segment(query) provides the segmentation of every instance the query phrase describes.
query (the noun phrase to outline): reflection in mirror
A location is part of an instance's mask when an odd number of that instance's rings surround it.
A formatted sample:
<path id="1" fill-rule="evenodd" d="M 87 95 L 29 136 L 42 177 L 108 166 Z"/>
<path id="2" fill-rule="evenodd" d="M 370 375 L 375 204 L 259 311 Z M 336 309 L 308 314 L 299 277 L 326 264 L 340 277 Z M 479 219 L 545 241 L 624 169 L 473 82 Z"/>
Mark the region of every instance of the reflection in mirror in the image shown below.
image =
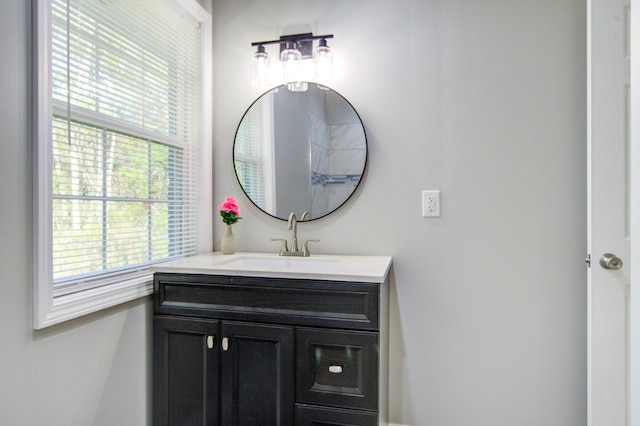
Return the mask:
<path id="1" fill-rule="evenodd" d="M 340 207 L 353 193 L 360 182 L 366 165 L 367 153 L 366 135 L 358 114 L 348 101 L 336 92 L 323 86 L 310 83 L 306 92 L 292 92 L 281 86 L 268 91 L 254 102 L 245 113 L 237 129 L 234 145 L 234 166 L 238 180 L 245 193 L 258 208 L 275 217 L 286 220 L 293 211 L 301 221 L 304 212 L 310 212 L 312 220 L 325 216 Z"/>

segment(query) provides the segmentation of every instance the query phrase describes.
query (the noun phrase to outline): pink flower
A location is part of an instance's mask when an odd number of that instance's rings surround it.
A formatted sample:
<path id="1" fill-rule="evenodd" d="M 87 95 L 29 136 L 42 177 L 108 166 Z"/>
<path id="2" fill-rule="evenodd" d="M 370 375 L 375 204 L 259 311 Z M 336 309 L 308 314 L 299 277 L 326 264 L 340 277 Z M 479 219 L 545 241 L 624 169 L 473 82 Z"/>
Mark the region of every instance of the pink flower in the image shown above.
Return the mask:
<path id="1" fill-rule="evenodd" d="M 236 223 L 240 218 L 241 220 L 239 207 L 234 197 L 226 197 L 224 202 L 219 206 L 220 212 L 223 222 L 229 225 Z"/>

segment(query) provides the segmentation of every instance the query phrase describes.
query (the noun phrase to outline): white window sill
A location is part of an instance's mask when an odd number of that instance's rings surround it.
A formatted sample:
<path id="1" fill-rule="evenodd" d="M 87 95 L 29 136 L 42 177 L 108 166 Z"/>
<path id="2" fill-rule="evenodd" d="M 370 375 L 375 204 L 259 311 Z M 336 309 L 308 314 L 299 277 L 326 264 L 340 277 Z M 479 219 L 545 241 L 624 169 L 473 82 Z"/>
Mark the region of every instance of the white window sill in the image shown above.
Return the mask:
<path id="1" fill-rule="evenodd" d="M 150 274 L 120 283 L 107 285 L 62 296 L 43 300 L 39 300 L 40 304 L 36 308 L 34 312 L 34 329 L 41 329 L 92 313 L 152 294 L 153 290 L 153 274 Z"/>

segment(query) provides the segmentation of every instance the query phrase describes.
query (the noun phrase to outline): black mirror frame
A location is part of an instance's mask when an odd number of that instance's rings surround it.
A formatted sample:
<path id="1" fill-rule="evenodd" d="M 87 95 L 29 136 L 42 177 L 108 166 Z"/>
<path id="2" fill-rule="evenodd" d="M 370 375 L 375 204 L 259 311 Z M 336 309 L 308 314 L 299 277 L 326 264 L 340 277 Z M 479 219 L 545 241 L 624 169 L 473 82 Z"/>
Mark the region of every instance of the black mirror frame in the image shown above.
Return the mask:
<path id="1" fill-rule="evenodd" d="M 357 117 L 361 125 L 364 137 L 365 157 L 361 175 L 353 190 L 343 202 L 324 215 L 303 220 L 302 217 L 298 218 L 298 222 L 303 222 L 314 221 L 325 217 L 336 211 L 346 204 L 354 195 L 360 186 L 367 170 L 369 153 L 368 142 L 367 136 L 363 121 L 357 111 L 349 101 L 338 92 L 326 86 L 326 89 L 330 90 L 344 100 L 351 108 Z M 287 90 L 286 85 L 281 85 L 272 88 L 263 93 L 251 103 L 242 116 L 236 129 L 234 137 L 233 150 L 232 149 L 233 156 L 232 160 L 237 182 L 242 189 L 246 197 L 251 201 L 253 205 L 266 214 L 280 220 L 287 221 L 289 217 L 283 218 L 266 211 L 255 203 L 246 191 L 240 180 L 236 166 L 236 159 L 235 146 L 239 130 L 245 117 L 251 108 L 261 99 L 268 94 L 275 90 Z M 318 83 L 307 82 L 309 85 Z"/>

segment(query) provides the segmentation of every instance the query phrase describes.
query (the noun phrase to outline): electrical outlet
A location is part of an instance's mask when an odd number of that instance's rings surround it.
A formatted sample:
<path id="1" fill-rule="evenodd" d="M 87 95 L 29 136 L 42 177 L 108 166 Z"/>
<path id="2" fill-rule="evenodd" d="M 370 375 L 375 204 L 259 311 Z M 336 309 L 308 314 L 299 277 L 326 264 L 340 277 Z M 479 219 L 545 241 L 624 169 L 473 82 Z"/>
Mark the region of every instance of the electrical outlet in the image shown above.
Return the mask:
<path id="1" fill-rule="evenodd" d="M 440 217 L 440 190 L 432 190 L 430 191 L 422 191 L 422 217 Z"/>

